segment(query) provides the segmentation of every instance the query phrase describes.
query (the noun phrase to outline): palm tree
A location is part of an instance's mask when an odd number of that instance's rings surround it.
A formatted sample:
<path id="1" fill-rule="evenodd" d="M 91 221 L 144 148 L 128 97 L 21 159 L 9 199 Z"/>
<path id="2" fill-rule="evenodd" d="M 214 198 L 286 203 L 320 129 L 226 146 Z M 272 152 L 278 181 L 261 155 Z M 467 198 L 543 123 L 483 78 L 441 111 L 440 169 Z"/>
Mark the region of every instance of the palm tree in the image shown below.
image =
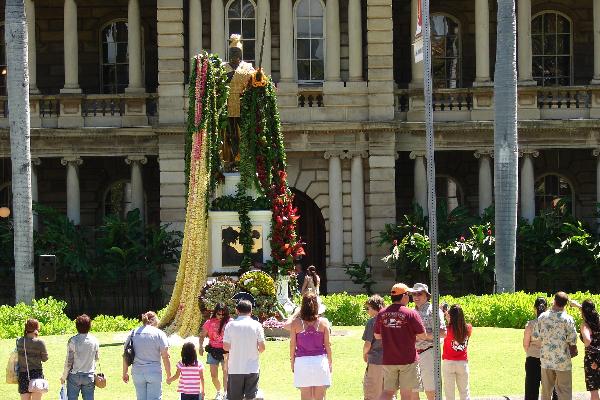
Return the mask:
<path id="1" fill-rule="evenodd" d="M 494 121 L 494 164 L 495 210 L 496 240 L 495 248 L 496 256 L 496 288 L 498 292 L 515 292 L 515 270 L 517 214 L 518 175 L 517 95 L 516 48 L 516 23 L 515 0 L 498 0 L 496 62 L 495 66 L 494 91 L 495 116 Z"/>
<path id="2" fill-rule="evenodd" d="M 6 0 L 5 7 L 5 34 L 7 69 L 7 84 L 9 115 L 12 170 L 13 215 L 14 231 L 15 289 L 16 301 L 30 303 L 35 295 L 35 282 L 33 260 L 33 223 L 31 181 L 29 85 L 27 23 L 26 18 L 24 0 Z"/>

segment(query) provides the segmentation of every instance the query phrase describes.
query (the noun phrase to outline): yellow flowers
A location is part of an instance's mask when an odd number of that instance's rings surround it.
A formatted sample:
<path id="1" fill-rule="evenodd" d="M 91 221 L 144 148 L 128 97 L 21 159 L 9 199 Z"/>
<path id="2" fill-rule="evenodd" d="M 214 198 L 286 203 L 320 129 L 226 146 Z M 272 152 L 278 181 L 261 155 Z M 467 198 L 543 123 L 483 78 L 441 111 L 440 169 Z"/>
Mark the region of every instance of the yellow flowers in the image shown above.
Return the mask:
<path id="1" fill-rule="evenodd" d="M 199 308 L 198 295 L 207 278 L 208 252 L 209 243 L 207 221 L 206 196 L 209 180 L 206 165 L 207 150 L 208 146 L 202 144 L 206 143 L 207 131 L 203 130 L 193 135 L 193 145 L 201 147 L 201 153 L 199 158 L 191 160 L 187 210 L 180 264 L 172 296 L 160 326 L 169 334 L 177 332 L 180 336 L 185 337 L 199 334 L 202 316 Z"/>
<path id="2" fill-rule="evenodd" d="M 239 286 L 243 289 L 255 296 L 261 295 L 274 297 L 276 292 L 275 287 L 275 283 L 272 277 L 266 273 L 262 271 L 250 271 L 245 273 L 240 277 L 239 282 Z"/>

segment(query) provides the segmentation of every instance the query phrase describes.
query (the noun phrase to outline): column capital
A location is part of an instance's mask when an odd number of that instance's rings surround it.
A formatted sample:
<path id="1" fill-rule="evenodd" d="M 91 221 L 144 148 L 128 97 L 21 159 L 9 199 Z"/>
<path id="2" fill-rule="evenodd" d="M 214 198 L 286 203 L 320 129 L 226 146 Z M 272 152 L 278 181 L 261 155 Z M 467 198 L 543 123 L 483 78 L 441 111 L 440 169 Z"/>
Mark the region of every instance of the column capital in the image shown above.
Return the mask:
<path id="1" fill-rule="evenodd" d="M 140 163 L 138 164 L 143 165 L 147 164 L 147 157 L 143 155 L 131 155 L 125 158 L 125 162 L 127 165 L 131 165 L 134 163 Z"/>
<path id="2" fill-rule="evenodd" d="M 535 149 L 519 149 L 518 154 L 518 156 L 519 158 L 528 156 L 530 157 L 537 158 L 539 155 L 539 151 Z"/>
<path id="3" fill-rule="evenodd" d="M 349 151 L 348 154 L 348 158 L 354 158 L 359 157 L 365 159 L 369 157 L 369 153 L 368 150 L 358 150 L 354 151 Z"/>
<path id="4" fill-rule="evenodd" d="M 494 156 L 494 150 L 490 149 L 478 149 L 473 154 L 476 159 L 479 159 L 483 157 L 488 157 L 493 158 Z"/>
<path id="5" fill-rule="evenodd" d="M 330 150 L 324 152 L 324 157 L 325 159 L 338 158 L 342 158 L 343 155 L 347 153 L 346 152 L 342 150 Z"/>
<path id="6" fill-rule="evenodd" d="M 70 164 L 75 164 L 75 166 L 79 166 L 82 165 L 83 161 L 80 157 L 76 156 L 66 156 L 61 159 L 61 164 L 64 166 L 66 166 Z"/>
<path id="7" fill-rule="evenodd" d="M 41 163 L 41 158 L 37 157 L 31 157 L 31 162 L 32 166 L 39 166 Z"/>
<path id="8" fill-rule="evenodd" d="M 423 151 L 411 151 L 409 155 L 409 158 L 414 160 L 418 157 L 426 157 L 426 153 L 423 149 Z"/>

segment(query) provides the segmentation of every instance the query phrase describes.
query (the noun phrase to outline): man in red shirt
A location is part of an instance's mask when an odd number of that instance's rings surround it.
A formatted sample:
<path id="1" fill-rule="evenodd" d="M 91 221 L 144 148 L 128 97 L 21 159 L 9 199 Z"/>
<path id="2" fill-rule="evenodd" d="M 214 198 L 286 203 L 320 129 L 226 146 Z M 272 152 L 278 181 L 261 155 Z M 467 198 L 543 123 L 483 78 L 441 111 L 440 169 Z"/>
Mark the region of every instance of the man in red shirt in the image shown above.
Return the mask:
<path id="1" fill-rule="evenodd" d="M 418 312 L 405 306 L 409 303 L 409 287 L 402 283 L 396 283 L 391 290 L 392 305 L 381 310 L 376 318 L 374 333 L 375 339 L 382 339 L 383 349 L 383 360 L 384 390 L 379 400 L 391 400 L 399 388 L 402 400 L 411 400 L 413 390 L 421 387 L 421 381 L 415 344 L 417 339 L 422 340 L 426 338 L 426 330 Z"/>

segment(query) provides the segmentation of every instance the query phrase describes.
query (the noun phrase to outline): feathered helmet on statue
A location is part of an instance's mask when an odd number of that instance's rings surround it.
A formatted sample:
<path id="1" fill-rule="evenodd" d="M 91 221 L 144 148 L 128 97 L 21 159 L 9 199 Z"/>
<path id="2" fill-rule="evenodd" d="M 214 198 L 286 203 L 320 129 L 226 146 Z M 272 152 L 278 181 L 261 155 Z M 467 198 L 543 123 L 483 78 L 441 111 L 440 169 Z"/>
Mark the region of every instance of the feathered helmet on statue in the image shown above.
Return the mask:
<path id="1" fill-rule="evenodd" d="M 243 45 L 241 39 L 242 39 L 240 34 L 231 34 L 229 40 L 230 44 L 229 47 L 232 48 L 237 48 L 241 50 L 243 50 Z"/>

